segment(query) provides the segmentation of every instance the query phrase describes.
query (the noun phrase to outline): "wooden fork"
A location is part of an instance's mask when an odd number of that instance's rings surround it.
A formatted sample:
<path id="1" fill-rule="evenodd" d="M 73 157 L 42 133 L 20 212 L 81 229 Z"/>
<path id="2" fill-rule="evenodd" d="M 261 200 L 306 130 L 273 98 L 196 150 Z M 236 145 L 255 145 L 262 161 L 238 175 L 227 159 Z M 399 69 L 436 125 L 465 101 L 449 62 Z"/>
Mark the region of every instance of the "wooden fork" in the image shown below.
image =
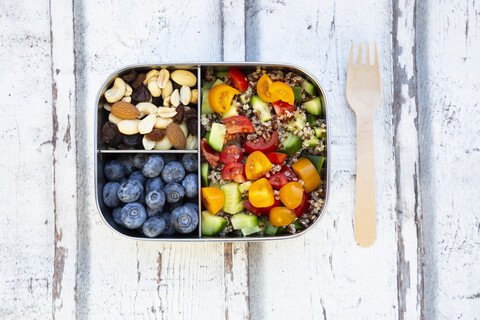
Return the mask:
<path id="1" fill-rule="evenodd" d="M 356 65 L 353 64 L 354 46 L 352 43 L 349 61 L 346 85 L 346 94 L 348 103 L 356 115 L 356 134 L 357 150 L 356 173 L 355 218 L 355 237 L 358 244 L 363 247 L 367 247 L 375 243 L 376 235 L 375 166 L 374 147 L 374 114 L 380 103 L 381 99 L 381 82 L 377 46 L 375 42 L 374 61 L 373 65 L 370 64 L 370 47 L 367 43 L 366 64 L 362 66 L 362 46 L 360 43 L 357 61 Z"/>

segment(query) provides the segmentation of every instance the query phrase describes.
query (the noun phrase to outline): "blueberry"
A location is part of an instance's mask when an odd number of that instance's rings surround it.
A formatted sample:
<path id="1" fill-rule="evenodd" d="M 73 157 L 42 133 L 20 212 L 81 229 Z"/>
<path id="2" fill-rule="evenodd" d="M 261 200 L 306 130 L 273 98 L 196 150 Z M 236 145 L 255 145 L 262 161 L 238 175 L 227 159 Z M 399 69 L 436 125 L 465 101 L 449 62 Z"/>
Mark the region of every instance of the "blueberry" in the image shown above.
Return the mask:
<path id="1" fill-rule="evenodd" d="M 148 159 L 148 155 L 146 154 L 136 154 L 133 159 L 134 166 L 138 169 L 143 169 L 144 165 Z"/>
<path id="2" fill-rule="evenodd" d="M 161 218 L 157 217 L 152 217 L 145 221 L 143 225 L 142 230 L 144 234 L 148 237 L 156 237 L 162 233 L 165 230 L 166 226 L 165 220 Z"/>
<path id="3" fill-rule="evenodd" d="M 164 208 L 165 210 L 169 212 L 173 212 L 173 210 L 183 205 L 183 202 L 181 201 L 173 203 L 167 202 Z"/>
<path id="4" fill-rule="evenodd" d="M 186 170 L 190 172 L 197 172 L 198 168 L 198 160 L 196 155 L 192 154 L 185 154 L 182 158 L 182 163 L 185 169 Z"/>
<path id="5" fill-rule="evenodd" d="M 124 206 L 121 211 L 121 217 L 120 215 L 121 220 L 125 226 L 130 229 L 135 229 L 140 227 L 145 221 L 147 217 L 146 211 L 144 207 L 139 203 L 133 202 L 134 203 L 129 203 Z"/>
<path id="6" fill-rule="evenodd" d="M 171 153 L 169 154 L 164 154 L 163 157 L 165 164 L 169 163 L 170 162 L 175 161 L 177 160 L 177 156 L 175 154 Z"/>
<path id="7" fill-rule="evenodd" d="M 154 155 L 150 155 L 144 166 L 142 170 L 143 173 L 146 177 L 151 178 L 157 177 L 161 173 L 164 168 L 164 161 L 161 155 L 153 154 Z"/>
<path id="8" fill-rule="evenodd" d="M 135 180 L 127 180 L 122 183 L 118 189 L 117 194 L 118 197 L 122 202 L 127 203 L 133 202 L 138 200 L 144 189 L 142 185 L 139 181 Z"/>
<path id="9" fill-rule="evenodd" d="M 171 217 L 171 222 L 176 231 L 182 233 L 189 233 L 193 231 L 198 225 L 199 215 L 198 211 L 194 209 L 190 206 L 182 206 L 177 208 L 172 212 Z"/>
<path id="10" fill-rule="evenodd" d="M 160 177 L 155 177 L 157 178 L 151 178 L 147 180 L 146 187 L 146 192 L 149 193 L 150 191 L 157 190 L 162 190 L 163 188 L 163 182 Z"/>
<path id="11" fill-rule="evenodd" d="M 161 215 L 162 211 L 162 208 L 154 210 L 150 208 L 148 206 L 146 207 L 147 211 L 147 216 L 150 217 L 157 216 Z"/>
<path id="12" fill-rule="evenodd" d="M 191 208 L 197 211 L 198 212 L 199 212 L 199 208 L 198 204 L 192 203 L 188 202 L 190 203 L 186 203 L 183 205 Z"/>
<path id="13" fill-rule="evenodd" d="M 134 180 L 139 181 L 144 187 L 148 179 L 143 175 L 143 174 L 141 170 L 136 170 L 138 171 L 134 171 L 128 178 L 130 180 Z"/>
<path id="14" fill-rule="evenodd" d="M 118 182 L 109 182 L 104 186 L 103 191 L 103 200 L 106 206 L 113 208 L 114 208 L 120 205 L 121 203 L 117 195 L 117 192 L 120 185 Z"/>
<path id="15" fill-rule="evenodd" d="M 117 161 L 118 161 L 124 165 L 126 171 L 126 175 L 130 175 L 132 172 L 136 170 L 135 165 L 134 167 L 133 159 L 132 155 L 128 154 L 127 155 L 123 155 L 118 158 Z"/>
<path id="16" fill-rule="evenodd" d="M 146 203 L 148 207 L 154 210 L 163 208 L 163 207 L 165 203 L 165 195 L 163 191 L 159 190 L 153 190 L 155 191 L 150 191 L 146 196 Z"/>
<path id="17" fill-rule="evenodd" d="M 171 213 L 167 212 L 166 212 L 161 215 L 161 218 L 165 219 L 166 225 L 166 227 L 164 231 L 163 230 L 163 235 L 170 236 L 174 234 L 175 234 L 175 229 L 171 221 Z"/>
<path id="18" fill-rule="evenodd" d="M 191 198 L 196 197 L 198 194 L 198 178 L 197 174 L 191 173 L 192 174 L 188 174 L 182 182 L 182 186 L 184 187 L 185 191 L 186 197 Z"/>
<path id="19" fill-rule="evenodd" d="M 172 161 L 165 165 L 165 167 L 162 172 L 162 178 L 166 183 L 175 182 L 180 182 L 184 179 L 185 175 L 185 170 L 180 162 L 176 161 Z"/>
<path id="20" fill-rule="evenodd" d="M 114 209 L 113 208 L 112 216 L 115 223 L 123 227 L 125 227 L 125 226 L 121 220 L 121 215 L 122 207 L 118 207 Z"/>
<path id="21" fill-rule="evenodd" d="M 144 206 L 146 206 L 146 193 L 144 190 L 139 197 L 137 201 L 138 202 Z"/>
<path id="22" fill-rule="evenodd" d="M 126 175 L 126 170 L 122 163 L 119 161 L 115 160 L 111 160 L 106 163 L 104 169 L 104 173 L 106 178 L 111 181 L 121 181 Z"/>
<path id="23" fill-rule="evenodd" d="M 175 182 L 174 182 L 167 184 L 164 189 L 164 194 L 165 192 L 167 202 L 172 203 L 176 203 L 181 201 L 185 195 L 185 191 L 183 187 L 179 184 Z"/>

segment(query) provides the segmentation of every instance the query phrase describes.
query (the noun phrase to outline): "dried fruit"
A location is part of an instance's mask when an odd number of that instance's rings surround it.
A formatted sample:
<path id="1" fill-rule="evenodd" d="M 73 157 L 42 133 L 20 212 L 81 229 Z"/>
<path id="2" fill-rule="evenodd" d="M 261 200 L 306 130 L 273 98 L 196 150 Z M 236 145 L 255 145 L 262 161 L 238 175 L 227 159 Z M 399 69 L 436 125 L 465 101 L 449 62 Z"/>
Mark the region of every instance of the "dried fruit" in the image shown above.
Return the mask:
<path id="1" fill-rule="evenodd" d="M 198 133 L 198 123 L 197 118 L 190 117 L 192 118 L 187 118 L 187 126 L 189 134 L 196 136 Z"/>
<path id="2" fill-rule="evenodd" d="M 129 147 L 136 147 L 140 145 L 142 138 L 143 137 L 139 134 L 135 134 L 133 135 L 125 135 L 123 138 L 124 144 L 128 146 Z"/>
<path id="3" fill-rule="evenodd" d="M 190 118 L 196 118 L 198 117 L 197 112 L 195 109 L 189 108 L 191 109 L 186 110 L 185 114 L 185 118 L 189 119 Z"/>
<path id="4" fill-rule="evenodd" d="M 119 131 L 117 127 L 114 123 L 107 121 L 109 122 L 106 122 L 101 131 L 101 140 L 104 142 L 109 143 L 114 140 L 115 136 L 119 133 Z"/>
<path id="5" fill-rule="evenodd" d="M 185 113 L 185 109 L 184 105 L 180 104 L 175 110 L 176 110 L 176 114 L 172 119 L 177 123 L 182 123 L 184 118 Z"/>
<path id="6" fill-rule="evenodd" d="M 177 149 L 184 150 L 186 146 L 186 139 L 185 135 L 183 131 L 178 124 L 174 123 L 172 123 L 168 125 L 166 132 L 168 139 L 172 145 L 174 147 Z"/>
<path id="7" fill-rule="evenodd" d="M 131 96 L 133 100 L 135 103 L 144 102 L 149 102 L 151 97 L 150 91 L 149 91 L 147 87 L 142 85 L 143 86 L 141 86 L 133 91 Z"/>
<path id="8" fill-rule="evenodd" d="M 180 85 L 185 85 L 189 87 L 193 87 L 196 83 L 196 77 L 192 72 L 185 70 L 176 70 L 171 73 L 171 78 L 172 80 Z"/>
<path id="9" fill-rule="evenodd" d="M 146 134 L 146 136 L 149 140 L 154 141 L 158 141 L 162 140 L 165 136 L 165 130 L 161 130 L 161 129 L 154 128 L 150 133 Z"/>
<path id="10" fill-rule="evenodd" d="M 141 120 L 138 125 L 138 129 L 141 134 L 147 134 L 151 132 L 156 122 L 156 116 L 154 115 L 148 115 L 148 116 Z"/>
<path id="11" fill-rule="evenodd" d="M 127 74 L 123 75 L 121 78 L 126 82 L 130 84 L 136 79 L 138 74 L 137 73 L 134 69 Z"/>
<path id="12" fill-rule="evenodd" d="M 144 73 L 140 73 L 135 80 L 131 85 L 133 89 L 137 89 L 143 85 L 143 82 L 146 78 L 146 74 Z"/>
<path id="13" fill-rule="evenodd" d="M 109 142 L 109 147 L 114 148 L 118 148 L 119 145 L 123 144 L 123 139 L 124 135 L 121 133 L 119 132 L 115 135 L 114 139 Z"/>
<path id="14" fill-rule="evenodd" d="M 153 104 L 158 107 L 159 106 L 161 106 L 163 102 L 163 101 L 162 97 L 152 97 L 152 104 Z"/>
<path id="15" fill-rule="evenodd" d="M 112 106 L 111 113 L 115 116 L 121 119 L 135 119 L 140 116 L 140 113 L 136 106 L 130 103 L 121 101 L 117 101 L 119 102 L 115 102 Z"/>

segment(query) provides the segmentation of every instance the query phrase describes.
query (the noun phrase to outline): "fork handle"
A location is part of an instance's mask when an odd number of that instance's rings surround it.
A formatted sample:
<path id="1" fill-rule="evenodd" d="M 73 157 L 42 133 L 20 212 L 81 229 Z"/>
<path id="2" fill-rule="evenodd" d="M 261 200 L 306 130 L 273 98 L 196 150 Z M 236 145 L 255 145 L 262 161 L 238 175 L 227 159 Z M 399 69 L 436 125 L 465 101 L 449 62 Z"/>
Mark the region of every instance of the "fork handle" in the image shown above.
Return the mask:
<path id="1" fill-rule="evenodd" d="M 375 179 L 374 135 L 374 113 L 361 115 L 357 114 L 356 143 L 357 141 L 356 184 L 355 209 L 355 235 L 357 243 L 363 247 L 367 247 L 373 244 L 376 238 L 376 202 Z"/>

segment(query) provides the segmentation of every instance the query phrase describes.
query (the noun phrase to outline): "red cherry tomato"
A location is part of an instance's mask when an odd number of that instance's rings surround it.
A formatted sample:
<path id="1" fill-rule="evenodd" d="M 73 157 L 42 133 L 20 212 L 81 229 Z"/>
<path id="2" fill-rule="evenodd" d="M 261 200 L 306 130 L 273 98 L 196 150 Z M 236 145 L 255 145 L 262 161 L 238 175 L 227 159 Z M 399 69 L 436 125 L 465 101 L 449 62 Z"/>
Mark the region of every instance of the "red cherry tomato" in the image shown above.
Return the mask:
<path id="1" fill-rule="evenodd" d="M 271 162 L 278 165 L 282 165 L 285 161 L 287 157 L 287 154 L 275 152 L 271 152 L 266 154 L 267 157 L 270 161 Z"/>
<path id="2" fill-rule="evenodd" d="M 233 68 L 228 71 L 229 77 L 230 78 L 231 78 L 234 83 L 234 87 L 238 89 L 240 92 L 245 91 L 248 87 L 248 83 L 247 79 L 242 72 L 235 68 Z"/>
<path id="3" fill-rule="evenodd" d="M 234 163 L 236 162 L 228 164 L 223 168 L 222 173 L 222 179 L 225 180 L 234 180 L 235 182 L 242 183 L 246 181 L 245 174 L 245 165 L 241 163 Z"/>
<path id="4" fill-rule="evenodd" d="M 304 191 L 302 200 L 299 206 L 292 210 L 297 215 L 297 217 L 301 217 L 301 216 L 307 209 L 309 205 L 309 197 L 308 193 L 305 192 Z"/>
<path id="5" fill-rule="evenodd" d="M 208 162 L 214 167 L 216 167 L 218 163 L 219 159 L 219 153 L 211 148 L 206 139 L 202 139 L 200 144 L 201 150 L 202 153 Z"/>
<path id="6" fill-rule="evenodd" d="M 222 120 L 222 123 L 226 125 L 227 127 L 226 129 L 228 134 L 245 133 L 251 133 L 256 131 L 248 118 L 244 116 L 234 116 Z"/>
<path id="7" fill-rule="evenodd" d="M 288 111 L 291 113 L 293 113 L 294 109 L 293 105 L 290 105 L 289 103 L 279 100 L 272 103 L 272 104 L 276 113 L 279 117 L 287 113 L 285 112 Z"/>
<path id="8" fill-rule="evenodd" d="M 244 208 L 258 216 L 259 214 L 260 216 L 263 212 L 262 208 L 258 208 L 253 206 L 249 200 L 248 199 L 243 202 L 243 206 L 246 207 Z"/>
<path id="9" fill-rule="evenodd" d="M 280 172 L 284 174 L 287 178 L 288 182 L 290 182 L 294 181 L 295 177 L 296 179 L 297 177 L 294 171 L 289 166 L 285 165 L 281 168 Z"/>
<path id="10" fill-rule="evenodd" d="M 268 179 L 273 188 L 279 190 L 285 185 L 288 183 L 288 180 L 286 176 L 282 173 L 274 173 L 276 174 L 271 174 L 269 178 Z"/>
<path id="11" fill-rule="evenodd" d="M 225 164 L 228 164 L 241 161 L 243 156 L 243 152 L 235 145 L 230 145 L 230 146 L 223 148 L 223 149 L 219 156 L 219 160 Z"/>
<path id="12" fill-rule="evenodd" d="M 245 153 L 249 154 L 255 151 L 260 151 L 264 153 L 274 152 L 277 151 L 279 142 L 278 139 L 278 135 L 277 131 L 273 131 L 273 132 L 270 138 L 266 141 L 263 137 L 259 137 L 255 142 L 253 141 L 248 141 L 244 143 L 243 148 L 245 149 Z"/>
<path id="13" fill-rule="evenodd" d="M 235 139 L 237 139 L 237 134 L 230 134 L 227 132 L 226 132 L 224 140 L 224 145 L 231 141 Z"/>
<path id="14" fill-rule="evenodd" d="M 262 210 L 263 215 L 268 216 L 270 212 L 271 209 L 275 207 L 279 207 L 281 205 L 281 201 L 276 199 L 274 199 L 274 204 L 268 207 L 262 208 L 263 212 Z"/>

